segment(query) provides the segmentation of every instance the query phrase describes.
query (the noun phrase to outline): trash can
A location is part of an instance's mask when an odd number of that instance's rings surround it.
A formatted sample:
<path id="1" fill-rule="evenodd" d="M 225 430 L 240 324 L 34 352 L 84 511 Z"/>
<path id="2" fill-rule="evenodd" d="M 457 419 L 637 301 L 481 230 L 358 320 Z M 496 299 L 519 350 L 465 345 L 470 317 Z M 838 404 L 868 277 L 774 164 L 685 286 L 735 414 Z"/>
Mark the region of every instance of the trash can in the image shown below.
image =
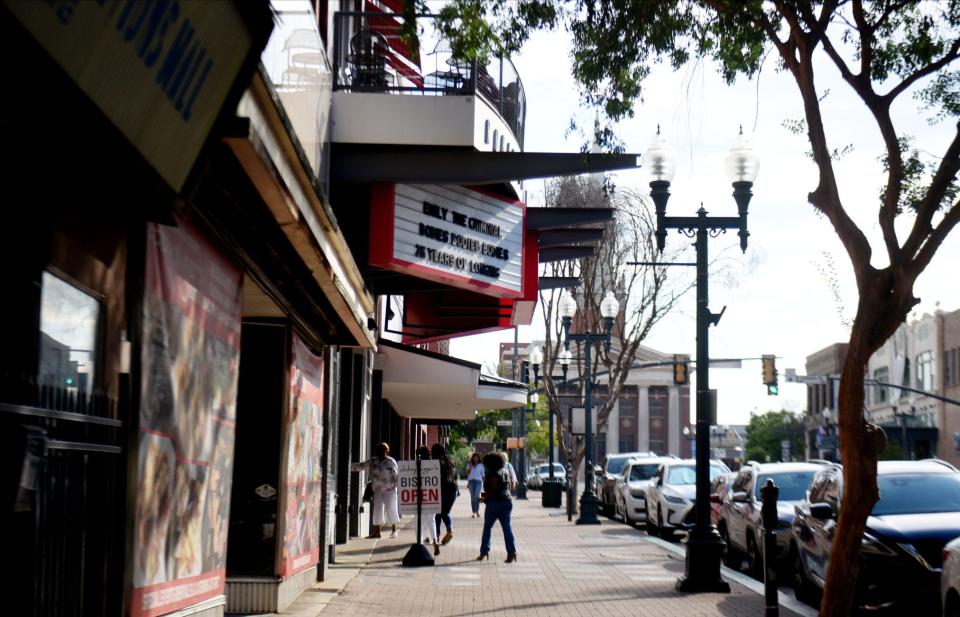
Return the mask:
<path id="1" fill-rule="evenodd" d="M 557 508 L 561 507 L 564 484 L 563 480 L 559 478 L 555 478 L 551 481 L 549 478 L 545 478 L 542 487 L 542 507 L 553 507 Z"/>

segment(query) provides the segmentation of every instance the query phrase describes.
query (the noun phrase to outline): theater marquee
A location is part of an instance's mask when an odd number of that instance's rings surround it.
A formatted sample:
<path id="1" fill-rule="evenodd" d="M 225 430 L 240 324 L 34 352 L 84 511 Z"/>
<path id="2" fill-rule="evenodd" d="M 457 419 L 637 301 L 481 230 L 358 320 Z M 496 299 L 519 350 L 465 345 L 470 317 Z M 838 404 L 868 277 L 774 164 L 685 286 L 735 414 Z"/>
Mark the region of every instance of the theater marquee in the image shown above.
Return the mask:
<path id="1" fill-rule="evenodd" d="M 501 298 L 516 298 L 522 296 L 525 205 L 521 202 L 473 188 L 457 186 L 376 184 L 372 190 L 370 256 L 371 265 Z"/>

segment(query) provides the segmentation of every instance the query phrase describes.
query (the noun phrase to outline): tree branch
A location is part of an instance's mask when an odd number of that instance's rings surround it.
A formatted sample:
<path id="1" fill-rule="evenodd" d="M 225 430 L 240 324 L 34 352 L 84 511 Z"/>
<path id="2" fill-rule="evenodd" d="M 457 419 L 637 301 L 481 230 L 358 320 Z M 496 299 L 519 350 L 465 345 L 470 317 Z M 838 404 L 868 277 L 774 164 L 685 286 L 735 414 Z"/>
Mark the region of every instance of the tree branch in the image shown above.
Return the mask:
<path id="1" fill-rule="evenodd" d="M 845 247 L 853 265 L 859 283 L 864 266 L 869 264 L 872 252 L 868 241 L 863 233 L 845 211 L 840 199 L 835 175 L 823 125 L 823 120 L 813 74 L 812 54 L 815 47 L 816 39 L 813 45 L 798 48 L 799 54 L 796 69 L 793 73 L 801 94 L 808 128 L 808 135 L 819 172 L 818 186 L 808 196 L 808 201 L 827 216 Z M 801 32 L 791 37 L 795 40 L 805 40 Z M 792 28 L 802 29 L 794 18 Z"/>
<path id="2" fill-rule="evenodd" d="M 874 28 L 867 23 L 863 8 L 862 0 L 854 0 L 852 10 L 857 29 L 860 35 L 860 45 L 861 67 L 860 77 L 870 84 L 872 79 L 871 72 L 873 54 Z"/>
<path id="3" fill-rule="evenodd" d="M 916 257 L 909 266 L 909 268 L 914 277 L 918 276 L 928 265 L 946 237 L 957 224 L 960 220 L 960 202 L 955 202 L 939 224 L 932 230 L 926 240 L 922 245 L 919 250 Z"/>
<path id="4" fill-rule="evenodd" d="M 960 39 L 956 39 L 946 54 L 937 61 L 927 65 L 912 73 L 906 77 L 886 94 L 883 98 L 888 99 L 890 104 L 901 94 L 919 80 L 935 73 L 960 57 Z"/>
<path id="5" fill-rule="evenodd" d="M 960 171 L 960 123 L 958 123 L 954 137 L 938 167 L 923 199 L 918 206 L 916 218 L 911 232 L 903 246 L 903 254 L 907 260 L 914 258 L 918 249 L 931 231 L 930 225 L 933 217 L 945 195 L 951 183 Z"/>

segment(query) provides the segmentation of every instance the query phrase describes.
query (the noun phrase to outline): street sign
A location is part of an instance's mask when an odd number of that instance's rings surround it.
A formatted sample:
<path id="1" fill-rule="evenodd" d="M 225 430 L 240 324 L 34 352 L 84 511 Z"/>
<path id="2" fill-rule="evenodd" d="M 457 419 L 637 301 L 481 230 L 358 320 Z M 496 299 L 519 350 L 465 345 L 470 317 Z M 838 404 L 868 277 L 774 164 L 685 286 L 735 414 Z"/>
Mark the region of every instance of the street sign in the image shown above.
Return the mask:
<path id="1" fill-rule="evenodd" d="M 513 421 L 511 420 L 497 420 L 495 424 L 499 427 L 508 427 L 513 426 Z"/>
<path id="2" fill-rule="evenodd" d="M 576 435 L 582 435 L 587 432 L 587 425 L 586 421 L 587 409 L 586 407 L 574 407 L 572 410 L 573 420 L 570 432 Z"/>
<path id="3" fill-rule="evenodd" d="M 785 382 L 790 383 L 797 383 L 797 376 L 796 369 L 792 368 L 785 368 Z"/>
<path id="4" fill-rule="evenodd" d="M 421 509 L 423 516 L 438 514 L 440 510 L 440 460 L 421 460 L 421 476 L 422 480 L 421 491 L 422 499 Z M 399 467 L 399 504 L 400 514 L 417 514 L 418 501 L 417 480 L 417 460 L 402 460 L 397 462 Z"/>

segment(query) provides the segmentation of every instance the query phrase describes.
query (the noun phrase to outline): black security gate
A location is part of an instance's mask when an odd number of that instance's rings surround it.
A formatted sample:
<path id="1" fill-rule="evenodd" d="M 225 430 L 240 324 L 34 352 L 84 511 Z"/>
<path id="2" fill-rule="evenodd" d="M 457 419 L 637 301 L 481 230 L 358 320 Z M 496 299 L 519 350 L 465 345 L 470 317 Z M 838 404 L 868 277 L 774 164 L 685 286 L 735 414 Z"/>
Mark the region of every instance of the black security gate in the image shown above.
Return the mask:
<path id="1" fill-rule="evenodd" d="M 124 459 L 122 414 L 116 402 L 103 396 L 79 394 L 71 389 L 44 386 L 0 377 L 0 446 L 2 454 L 3 528 L 11 549 L 5 556 L 12 579 L 8 589 L 13 607 L 9 614 L 41 616 L 101 616 L 121 614 L 123 598 L 124 528 Z"/>

